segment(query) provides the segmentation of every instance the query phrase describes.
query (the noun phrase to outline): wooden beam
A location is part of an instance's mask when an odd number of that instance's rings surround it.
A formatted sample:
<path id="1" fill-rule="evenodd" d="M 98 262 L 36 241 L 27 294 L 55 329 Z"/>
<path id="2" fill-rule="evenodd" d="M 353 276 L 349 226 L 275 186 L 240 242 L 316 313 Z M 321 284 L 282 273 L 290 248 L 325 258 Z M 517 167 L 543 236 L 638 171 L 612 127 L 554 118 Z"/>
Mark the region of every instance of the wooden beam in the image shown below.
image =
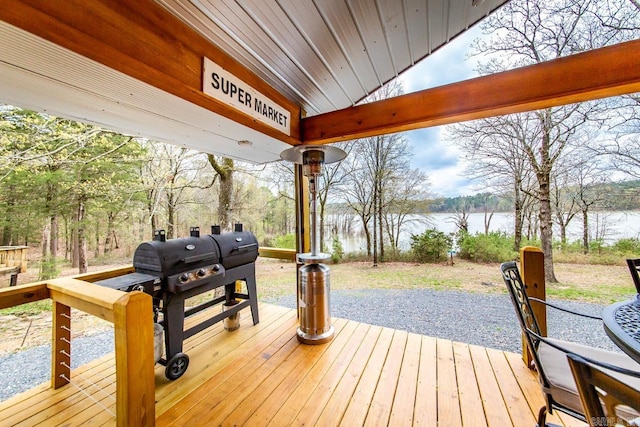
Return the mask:
<path id="1" fill-rule="evenodd" d="M 582 53 L 534 65 L 396 97 L 302 119 L 303 144 L 321 144 L 409 130 L 495 116 L 534 110 L 636 92 L 640 91 L 640 39 Z"/>
<path id="2" fill-rule="evenodd" d="M 10 7 L 0 7 L 0 19 L 114 69 L 265 134 L 291 144 L 299 144 L 301 109 L 230 56 L 215 46 L 152 0 L 53 0 L 49 1 L 29 0 L 13 0 Z M 209 58 L 289 111 L 291 115 L 291 137 L 202 93 L 203 57 Z"/>

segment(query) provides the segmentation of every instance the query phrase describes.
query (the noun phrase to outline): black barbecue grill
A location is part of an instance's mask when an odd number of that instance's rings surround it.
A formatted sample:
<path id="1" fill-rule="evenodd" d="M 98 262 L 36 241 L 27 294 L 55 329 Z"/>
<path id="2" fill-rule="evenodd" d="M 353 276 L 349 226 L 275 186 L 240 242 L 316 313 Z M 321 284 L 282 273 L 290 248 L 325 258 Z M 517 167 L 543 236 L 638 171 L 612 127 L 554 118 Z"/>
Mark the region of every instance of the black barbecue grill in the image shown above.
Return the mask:
<path id="1" fill-rule="evenodd" d="M 164 327 L 166 358 L 161 358 L 157 361 L 166 366 L 165 374 L 168 379 L 174 380 L 182 376 L 188 367 L 189 357 L 182 352 L 184 340 L 214 324 L 234 315 L 244 308 L 250 306 L 254 325 L 259 322 L 255 277 L 255 261 L 258 255 L 258 243 L 253 233 L 242 231 L 242 224 L 236 224 L 235 231 L 221 234 L 218 226 L 212 227 L 212 234 L 201 236 L 198 227 L 192 227 L 190 237 L 166 240 L 164 230 L 155 232 L 154 240 L 140 244 L 134 253 L 133 266 L 137 272 L 96 283 L 125 291 L 140 290 L 153 295 L 154 319 Z M 184 331 L 184 319 L 220 303 L 225 303 L 225 310 L 209 317 Z M 225 286 L 224 296 L 214 297 L 210 300 L 185 310 L 185 299 L 213 290 Z M 236 293 L 236 281 L 245 281 L 247 294 Z"/>

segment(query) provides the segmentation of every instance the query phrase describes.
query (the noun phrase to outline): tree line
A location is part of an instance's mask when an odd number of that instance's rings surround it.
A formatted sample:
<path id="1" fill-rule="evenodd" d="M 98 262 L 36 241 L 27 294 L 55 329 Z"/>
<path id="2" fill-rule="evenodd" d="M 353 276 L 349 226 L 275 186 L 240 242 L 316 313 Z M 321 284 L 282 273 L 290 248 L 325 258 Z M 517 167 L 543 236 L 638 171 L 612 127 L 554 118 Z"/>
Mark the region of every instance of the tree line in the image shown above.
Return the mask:
<path id="1" fill-rule="evenodd" d="M 40 246 L 41 278 L 55 276 L 60 261 L 65 260 L 82 272 L 86 272 L 89 257 L 109 256 L 114 252 L 129 258 L 139 243 L 151 239 L 155 230 L 164 228 L 168 238 L 186 236 L 190 226 L 201 226 L 206 232 L 213 223 L 228 231 L 234 222 L 246 222 L 251 228 L 282 232 L 274 226 L 282 209 L 269 192 L 253 175 L 254 169 L 235 166 L 234 160 L 205 154 L 184 148 L 119 134 L 98 127 L 6 105 L 0 108 L 0 244 Z"/>
<path id="2" fill-rule="evenodd" d="M 513 200 L 510 194 L 483 192 L 471 195 L 451 197 L 438 197 L 426 200 L 423 208 L 419 209 L 414 213 L 451 213 L 463 209 L 471 213 L 482 213 L 487 210 L 494 212 L 512 212 Z M 640 180 L 634 179 L 605 183 L 596 183 L 590 186 L 589 191 L 603 195 L 596 202 L 593 209 L 600 210 L 617 211 L 640 210 Z M 570 203 L 568 197 L 572 194 L 577 194 L 579 188 L 568 185 L 566 192 L 560 195 L 566 198 L 561 203 Z"/>

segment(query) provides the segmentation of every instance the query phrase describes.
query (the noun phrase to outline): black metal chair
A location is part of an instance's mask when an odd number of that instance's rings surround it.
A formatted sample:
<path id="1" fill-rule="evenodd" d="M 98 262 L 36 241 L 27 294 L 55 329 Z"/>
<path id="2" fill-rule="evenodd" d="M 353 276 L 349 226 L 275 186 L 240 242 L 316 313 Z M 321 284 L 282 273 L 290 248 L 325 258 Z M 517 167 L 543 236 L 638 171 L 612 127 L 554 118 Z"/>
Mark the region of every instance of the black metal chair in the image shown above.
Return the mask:
<path id="1" fill-rule="evenodd" d="M 566 353 L 573 353 L 610 364 L 632 370 L 640 370 L 640 365 L 624 354 L 612 352 L 587 346 L 581 344 L 542 336 L 539 324 L 532 309 L 530 300 L 534 300 L 556 309 L 575 315 L 600 320 L 599 317 L 577 313 L 537 299 L 529 298 L 515 262 L 502 263 L 500 268 L 528 346 L 532 354 L 546 403 L 540 410 L 538 414 L 538 426 L 546 426 L 546 414 L 558 410 L 575 417 L 582 421 L 586 421 L 585 415 L 573 376 L 566 357 Z"/>
<path id="2" fill-rule="evenodd" d="M 640 295 L 640 259 L 627 259 L 626 261 L 628 266 L 635 286 L 638 294 Z"/>
<path id="3" fill-rule="evenodd" d="M 640 426 L 640 390 L 622 381 L 618 377 L 623 374 L 625 378 L 633 377 L 640 383 L 640 372 L 632 371 L 602 363 L 571 353 L 567 356 L 585 413 L 586 419 L 590 426 L 615 426 L 620 425 L 625 426 L 629 425 Z"/>

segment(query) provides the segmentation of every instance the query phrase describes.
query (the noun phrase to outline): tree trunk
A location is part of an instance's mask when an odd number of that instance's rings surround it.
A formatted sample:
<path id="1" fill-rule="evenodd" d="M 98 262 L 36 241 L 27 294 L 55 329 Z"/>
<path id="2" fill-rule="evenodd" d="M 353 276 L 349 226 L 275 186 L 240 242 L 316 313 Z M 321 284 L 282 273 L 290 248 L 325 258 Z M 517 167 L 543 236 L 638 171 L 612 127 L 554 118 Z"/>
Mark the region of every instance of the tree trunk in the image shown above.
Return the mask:
<path id="1" fill-rule="evenodd" d="M 54 259 L 56 259 L 58 255 L 58 243 L 59 233 L 58 220 L 58 216 L 54 214 L 50 218 L 50 256 Z"/>
<path id="2" fill-rule="evenodd" d="M 554 271 L 553 258 L 553 237 L 551 205 L 549 181 L 549 173 L 538 173 L 539 187 L 539 194 L 540 206 L 539 219 L 540 223 L 539 225 L 542 250 L 544 255 L 545 279 L 547 283 L 557 283 Z"/>
<path id="3" fill-rule="evenodd" d="M 85 203 L 86 201 L 83 195 L 78 202 L 77 222 L 78 264 L 79 274 L 86 273 L 88 269 L 87 252 L 87 248 L 86 235 L 84 226 L 85 214 Z"/>
<path id="4" fill-rule="evenodd" d="M 44 261 L 48 259 L 50 254 L 49 251 L 50 245 L 50 241 L 49 243 L 51 233 L 50 232 L 50 224 L 46 224 L 43 228 L 42 237 L 42 260 Z"/>
<path id="5" fill-rule="evenodd" d="M 233 174 L 235 166 L 234 164 L 234 160 L 229 158 L 223 158 L 219 163 L 214 155 L 209 154 L 208 159 L 209 163 L 220 178 L 219 190 L 218 213 L 218 219 L 221 230 L 231 230 L 233 203 L 233 193 L 234 187 Z"/>
<path id="6" fill-rule="evenodd" d="M 377 237 L 377 216 L 375 213 L 375 205 L 376 207 L 375 198 L 375 194 L 374 196 L 374 205 L 373 226 L 372 238 L 373 250 L 373 267 L 377 266 L 378 262 L 378 258 Z"/>
<path id="7" fill-rule="evenodd" d="M 232 203 L 234 186 L 233 177 L 233 169 L 229 169 L 224 175 L 220 175 L 218 214 L 219 222 L 222 230 L 231 231 L 232 227 Z M 229 160 L 233 166 L 233 160 L 229 159 L 225 159 L 223 160 Z"/>
<path id="8" fill-rule="evenodd" d="M 9 246 L 13 244 L 13 231 L 12 227 L 11 227 L 15 203 L 14 195 L 15 193 L 15 186 L 10 184 L 8 190 L 6 194 L 7 199 L 5 205 L 6 206 L 4 214 L 5 224 L 3 228 L 2 239 L 2 246 Z"/>
<path id="9" fill-rule="evenodd" d="M 380 245 L 380 254 L 379 261 L 384 263 L 385 255 L 384 235 L 383 230 L 383 210 L 382 206 L 383 196 L 382 183 L 379 179 L 378 202 L 378 230 Z"/>
<path id="10" fill-rule="evenodd" d="M 361 219 L 363 223 L 363 230 L 365 234 L 366 241 L 366 245 L 367 257 L 371 257 L 372 255 L 372 241 L 371 234 L 369 229 L 368 220 L 366 222 L 364 217 L 362 216 L 361 215 Z"/>
<path id="11" fill-rule="evenodd" d="M 489 214 L 487 210 L 485 208 L 484 217 L 484 234 L 487 235 L 489 234 L 490 226 L 491 221 L 494 213 L 492 212 Z"/>
<path id="12" fill-rule="evenodd" d="M 167 216 L 166 239 L 173 239 L 175 230 L 174 226 L 175 222 L 175 217 L 174 198 L 173 193 L 167 192 Z"/>
<path id="13" fill-rule="evenodd" d="M 109 212 L 108 215 L 107 230 L 105 238 L 104 247 L 104 251 L 105 255 L 111 253 L 114 248 L 114 243 L 117 249 L 117 244 L 115 241 L 116 232 L 115 227 L 115 215 L 113 212 Z"/>
<path id="14" fill-rule="evenodd" d="M 78 216 L 79 208 L 73 215 L 71 235 L 71 243 L 70 241 L 71 249 L 70 253 L 71 261 L 70 259 L 72 268 L 79 268 L 79 245 L 78 236 L 79 220 Z"/>
<path id="15" fill-rule="evenodd" d="M 95 230 L 95 240 L 94 257 L 96 258 L 100 256 L 100 221 L 96 219 Z M 104 253 L 106 254 L 106 247 Z"/>
<path id="16" fill-rule="evenodd" d="M 560 225 L 560 234 L 561 242 L 564 244 L 568 243 L 567 242 L 567 235 L 566 237 L 567 231 L 567 227 L 565 223 L 564 222 L 560 222 L 559 227 Z"/>
<path id="17" fill-rule="evenodd" d="M 590 249 L 589 244 L 589 237 L 588 232 L 589 228 L 588 219 L 588 208 L 587 210 L 586 208 L 582 210 L 583 218 L 583 243 L 582 241 L 583 247 L 583 252 L 584 254 L 588 254 Z"/>

